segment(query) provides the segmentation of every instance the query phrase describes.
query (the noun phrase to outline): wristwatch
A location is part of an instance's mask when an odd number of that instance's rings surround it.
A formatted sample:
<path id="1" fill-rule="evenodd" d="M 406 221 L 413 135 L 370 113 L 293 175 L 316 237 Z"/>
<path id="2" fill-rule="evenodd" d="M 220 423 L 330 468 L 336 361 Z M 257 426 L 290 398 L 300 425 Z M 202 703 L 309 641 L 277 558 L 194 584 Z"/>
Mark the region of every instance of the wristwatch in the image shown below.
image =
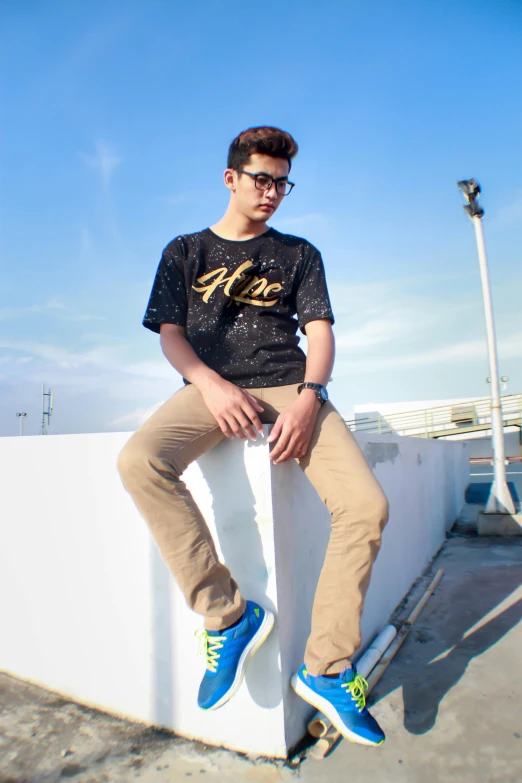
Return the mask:
<path id="1" fill-rule="evenodd" d="M 299 395 L 303 389 L 308 388 L 312 389 L 315 393 L 320 404 L 323 405 L 328 399 L 328 393 L 326 387 L 319 384 L 314 383 L 310 382 L 305 382 L 300 385 L 297 390 Z"/>

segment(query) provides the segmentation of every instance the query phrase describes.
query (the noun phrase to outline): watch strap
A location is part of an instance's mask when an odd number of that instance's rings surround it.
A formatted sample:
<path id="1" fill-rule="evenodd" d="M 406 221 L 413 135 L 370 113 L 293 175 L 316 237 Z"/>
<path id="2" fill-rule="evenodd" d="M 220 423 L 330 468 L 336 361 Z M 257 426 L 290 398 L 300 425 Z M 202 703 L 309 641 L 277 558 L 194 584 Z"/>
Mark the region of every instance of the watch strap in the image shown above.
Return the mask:
<path id="1" fill-rule="evenodd" d="M 319 402 L 323 405 L 326 400 L 321 396 L 321 391 L 326 388 L 320 384 L 315 383 L 311 382 L 304 382 L 299 386 L 297 391 L 300 394 L 302 390 L 308 388 L 312 389 L 315 393 Z"/>

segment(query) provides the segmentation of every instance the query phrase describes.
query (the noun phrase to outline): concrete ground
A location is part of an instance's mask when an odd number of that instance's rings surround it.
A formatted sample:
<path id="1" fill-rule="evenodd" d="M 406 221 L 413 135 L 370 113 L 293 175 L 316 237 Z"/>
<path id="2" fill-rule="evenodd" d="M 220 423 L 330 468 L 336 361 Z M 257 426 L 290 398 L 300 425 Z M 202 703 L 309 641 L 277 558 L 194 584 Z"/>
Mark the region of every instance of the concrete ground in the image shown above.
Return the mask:
<path id="1" fill-rule="evenodd" d="M 171 783 L 179 781 L 261 781 L 304 781 L 308 783 L 361 783 L 371 780 L 380 783 L 491 783 L 520 783 L 522 772 L 522 538 L 479 538 L 473 534 L 473 522 L 469 515 L 456 528 L 407 603 L 412 606 L 437 568 L 445 568 L 444 578 L 370 698 L 371 709 L 387 733 L 387 742 L 379 749 L 366 748 L 342 741 L 328 758 L 318 762 L 305 757 L 293 766 L 245 757 L 181 739 L 168 734 L 99 713 L 6 675 L 0 675 L 0 783 L 57 783 L 69 778 L 78 783 Z"/>

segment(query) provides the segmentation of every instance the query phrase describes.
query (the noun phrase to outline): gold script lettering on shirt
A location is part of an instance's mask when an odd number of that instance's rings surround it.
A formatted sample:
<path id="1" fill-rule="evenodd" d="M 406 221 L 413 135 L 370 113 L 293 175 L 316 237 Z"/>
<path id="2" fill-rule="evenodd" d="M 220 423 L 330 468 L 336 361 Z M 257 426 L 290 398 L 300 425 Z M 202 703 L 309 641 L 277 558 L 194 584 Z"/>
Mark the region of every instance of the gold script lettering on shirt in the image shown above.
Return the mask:
<path id="1" fill-rule="evenodd" d="M 252 261 L 247 261 L 242 264 L 235 272 L 234 274 L 227 278 L 226 275 L 228 271 L 228 267 L 221 267 L 197 278 L 197 282 L 201 284 L 199 288 L 194 285 L 192 287 L 196 292 L 203 293 L 203 301 L 207 303 L 212 295 L 219 285 L 226 283 L 225 288 L 225 293 L 230 296 L 230 288 L 234 281 L 238 279 L 246 269 L 253 267 Z M 209 281 L 212 281 L 207 285 L 203 285 Z"/>
<path id="2" fill-rule="evenodd" d="M 207 303 L 214 292 L 220 285 L 224 284 L 224 293 L 233 301 L 267 307 L 276 304 L 279 299 L 275 298 L 269 300 L 265 297 L 271 292 L 275 293 L 283 289 L 280 283 L 267 284 L 267 279 L 247 275 L 246 271 L 255 265 L 250 261 L 246 261 L 238 267 L 234 273 L 227 277 L 228 267 L 222 267 L 200 276 L 196 281 L 201 286 L 192 285 L 193 290 L 203 294 L 202 300 Z M 264 300 L 260 299 L 262 295 Z"/>

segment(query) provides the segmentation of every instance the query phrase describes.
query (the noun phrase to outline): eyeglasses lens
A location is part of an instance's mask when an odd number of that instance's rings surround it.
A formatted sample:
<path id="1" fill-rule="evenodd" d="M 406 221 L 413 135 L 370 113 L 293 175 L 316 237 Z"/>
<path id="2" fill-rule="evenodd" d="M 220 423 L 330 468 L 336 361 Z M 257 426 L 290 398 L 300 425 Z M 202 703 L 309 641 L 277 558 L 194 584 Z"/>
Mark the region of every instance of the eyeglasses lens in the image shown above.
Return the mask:
<path id="1" fill-rule="evenodd" d="M 264 191 L 269 190 L 272 185 L 273 181 L 271 178 L 264 176 L 257 176 L 255 183 L 257 188 Z M 285 196 L 291 191 L 292 187 L 288 182 L 284 181 L 280 181 L 275 183 L 276 189 L 278 194 Z"/>

